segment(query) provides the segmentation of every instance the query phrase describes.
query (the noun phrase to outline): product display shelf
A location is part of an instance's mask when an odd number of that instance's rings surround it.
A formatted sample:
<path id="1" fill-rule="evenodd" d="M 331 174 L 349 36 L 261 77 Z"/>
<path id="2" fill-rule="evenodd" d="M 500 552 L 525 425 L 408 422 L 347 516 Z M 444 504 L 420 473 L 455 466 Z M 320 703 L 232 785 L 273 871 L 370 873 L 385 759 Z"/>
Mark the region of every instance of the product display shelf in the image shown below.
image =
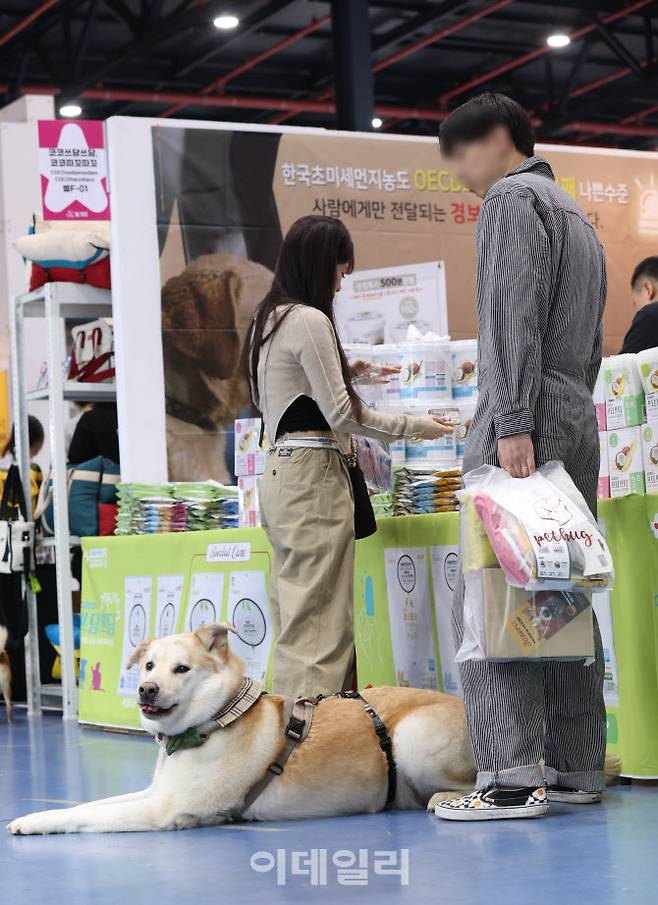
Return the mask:
<path id="1" fill-rule="evenodd" d="M 52 475 L 54 536 L 45 543 L 55 548 L 57 593 L 61 654 L 62 686 L 41 683 L 38 643 L 37 598 L 27 583 L 28 627 L 25 649 L 28 714 L 35 715 L 61 698 L 63 719 L 77 718 L 78 692 L 76 681 L 74 654 L 70 554 L 72 539 L 69 533 L 66 458 L 64 431 L 66 418 L 65 401 L 103 401 L 115 398 L 114 384 L 85 385 L 63 380 L 62 365 L 65 352 L 64 333 L 64 318 L 92 319 L 112 316 L 111 292 L 73 283 L 48 283 L 39 289 L 13 298 L 10 315 L 12 370 L 12 403 L 16 437 L 16 455 L 24 486 L 26 499 L 31 499 L 29 463 L 28 402 L 36 399 L 47 400 L 49 405 L 49 425 L 48 434 Z M 28 392 L 25 383 L 25 318 L 44 318 L 46 322 L 48 387 Z"/>

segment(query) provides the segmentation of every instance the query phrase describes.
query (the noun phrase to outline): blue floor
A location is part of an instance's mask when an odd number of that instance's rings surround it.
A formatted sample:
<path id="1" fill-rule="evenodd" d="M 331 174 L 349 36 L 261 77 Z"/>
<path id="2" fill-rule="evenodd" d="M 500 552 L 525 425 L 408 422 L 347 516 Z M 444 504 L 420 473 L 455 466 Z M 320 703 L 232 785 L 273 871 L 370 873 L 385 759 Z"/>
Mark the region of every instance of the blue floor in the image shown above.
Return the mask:
<path id="1" fill-rule="evenodd" d="M 605 805 L 576 808 L 555 805 L 547 819 L 483 824 L 442 823 L 419 811 L 332 819 L 232 826 L 174 833 L 31 837 L 0 836 L 0 902 L 10 905 L 110 905 L 197 905 L 251 902 L 258 895 L 270 905 L 289 901 L 335 903 L 377 900 L 377 904 L 423 902 L 465 905 L 496 902 L 505 905 L 567 905 L 655 903 L 658 899 L 657 857 L 658 787 L 620 786 L 609 790 Z M 55 807 L 141 788 L 147 784 L 156 752 L 153 742 L 141 738 L 80 729 L 51 715 L 30 722 L 20 710 L 13 728 L 0 723 L 0 822 L 29 811 Z M 317 849 L 327 852 L 327 889 L 313 884 L 309 876 L 286 876 L 284 885 L 277 886 L 276 869 L 256 873 L 249 864 L 254 852 L 270 852 L 260 863 L 271 863 L 278 849 L 286 850 L 286 874 L 296 853 Z M 340 886 L 332 857 L 336 850 L 358 851 L 369 850 L 368 886 Z M 373 874 L 375 852 L 397 852 L 409 850 L 409 884 L 403 887 L 398 876 Z"/>

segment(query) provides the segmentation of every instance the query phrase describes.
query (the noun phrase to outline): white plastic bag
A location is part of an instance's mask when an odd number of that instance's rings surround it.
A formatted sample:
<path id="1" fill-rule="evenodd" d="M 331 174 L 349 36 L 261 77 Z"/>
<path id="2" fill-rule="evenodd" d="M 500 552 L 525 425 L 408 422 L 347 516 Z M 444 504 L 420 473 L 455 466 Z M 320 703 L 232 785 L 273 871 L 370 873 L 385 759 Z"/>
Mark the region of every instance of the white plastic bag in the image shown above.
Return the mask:
<path id="1" fill-rule="evenodd" d="M 509 584 L 515 587 L 538 591 L 557 590 L 600 590 L 612 587 L 614 574 L 610 551 L 587 504 L 560 462 L 549 462 L 527 478 L 515 479 L 499 468 L 484 465 L 464 476 L 464 490 L 459 494 L 462 502 L 461 543 L 465 574 L 500 565 Z"/>

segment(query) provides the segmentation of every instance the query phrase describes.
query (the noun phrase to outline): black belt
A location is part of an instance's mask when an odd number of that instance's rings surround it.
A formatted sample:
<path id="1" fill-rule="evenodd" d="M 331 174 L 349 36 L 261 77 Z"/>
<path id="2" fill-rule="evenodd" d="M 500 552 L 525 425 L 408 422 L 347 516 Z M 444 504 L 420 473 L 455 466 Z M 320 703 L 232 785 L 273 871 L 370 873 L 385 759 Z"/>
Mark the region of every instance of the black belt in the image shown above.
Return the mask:
<path id="1" fill-rule="evenodd" d="M 366 713 L 371 717 L 380 746 L 386 757 L 388 773 L 388 784 L 387 795 L 384 810 L 392 809 L 395 801 L 397 782 L 397 771 L 392 749 L 392 740 L 387 731 L 385 724 L 372 706 L 363 697 L 358 691 L 343 691 L 336 696 L 348 699 L 359 700 L 362 704 Z"/>

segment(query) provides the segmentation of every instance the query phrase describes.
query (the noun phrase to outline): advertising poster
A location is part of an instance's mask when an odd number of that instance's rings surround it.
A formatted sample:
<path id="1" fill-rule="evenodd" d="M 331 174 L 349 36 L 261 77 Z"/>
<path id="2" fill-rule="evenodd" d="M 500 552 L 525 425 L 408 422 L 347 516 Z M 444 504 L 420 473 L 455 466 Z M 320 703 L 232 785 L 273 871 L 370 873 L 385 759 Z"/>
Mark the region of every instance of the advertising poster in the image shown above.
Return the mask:
<path id="1" fill-rule="evenodd" d="M 397 685 L 433 689 L 438 689 L 438 681 L 430 600 L 428 591 L 427 570 L 427 550 L 423 547 L 413 548 L 388 548 L 384 550 L 391 640 Z"/>
<path id="2" fill-rule="evenodd" d="M 452 621 L 452 602 L 458 571 L 458 545 L 444 545 L 430 547 L 430 555 L 435 617 L 437 630 L 441 673 L 443 690 L 447 693 L 462 696 L 462 690 L 458 667 L 455 661 L 456 650 L 453 636 Z"/>
<path id="3" fill-rule="evenodd" d="M 38 124 L 39 158 L 41 181 L 43 215 L 45 220 L 110 220 L 110 203 L 107 181 L 107 167 L 103 121 L 77 120 L 73 122 L 64 120 L 40 120 Z"/>
<path id="4" fill-rule="evenodd" d="M 161 325 L 167 428 L 167 464 L 171 480 L 233 479 L 233 420 L 253 414 L 247 384 L 238 372 L 239 352 L 254 310 L 269 289 L 282 240 L 293 221 L 312 213 L 341 219 L 350 230 L 355 246 L 355 274 L 347 281 L 338 305 L 343 334 L 396 341 L 407 323 L 416 320 L 460 340 L 476 337 L 475 230 L 482 202 L 453 177 L 441 159 L 436 140 L 292 131 L 283 133 L 198 127 L 151 126 L 155 182 L 154 186 L 160 259 Z M 604 353 L 617 352 L 634 314 L 628 284 L 635 263 L 653 252 L 658 228 L 658 187 L 655 183 L 656 156 L 632 152 L 538 146 L 537 153 L 547 157 L 562 188 L 582 206 L 605 248 L 608 266 L 609 300 L 605 318 Z M 405 292 L 412 277 L 423 293 Z M 427 301 L 434 293 L 435 309 Z"/>
<path id="5" fill-rule="evenodd" d="M 424 334 L 430 331 L 441 336 L 448 336 L 448 325 L 444 266 L 440 261 L 363 271 L 356 271 L 344 277 L 341 291 L 335 302 L 336 320 L 341 340 L 346 344 L 366 343 L 370 344 L 395 343 L 406 340 L 410 324 Z"/>
<path id="6" fill-rule="evenodd" d="M 256 681 L 264 683 L 267 671 L 272 640 L 272 629 L 265 574 L 261 571 L 240 571 L 230 573 L 228 596 L 227 621 L 236 629 L 237 635 L 231 635 L 230 640 L 231 649 L 240 656 L 245 663 L 245 674 Z"/>
<path id="7" fill-rule="evenodd" d="M 160 575 L 157 579 L 157 604 L 154 637 L 158 638 L 167 636 L 175 632 L 179 616 L 183 590 L 184 575 Z"/>
<path id="8" fill-rule="evenodd" d="M 220 572 L 199 572 L 192 575 L 191 584 L 184 622 L 186 632 L 194 632 L 204 625 L 220 621 L 224 586 L 224 574 Z"/>
<path id="9" fill-rule="evenodd" d="M 139 682 L 139 667 L 136 663 L 129 670 L 126 666 L 127 661 L 137 646 L 149 637 L 151 605 L 152 577 L 148 576 L 126 576 L 124 584 L 123 642 L 118 690 L 119 694 L 134 696 Z"/>

